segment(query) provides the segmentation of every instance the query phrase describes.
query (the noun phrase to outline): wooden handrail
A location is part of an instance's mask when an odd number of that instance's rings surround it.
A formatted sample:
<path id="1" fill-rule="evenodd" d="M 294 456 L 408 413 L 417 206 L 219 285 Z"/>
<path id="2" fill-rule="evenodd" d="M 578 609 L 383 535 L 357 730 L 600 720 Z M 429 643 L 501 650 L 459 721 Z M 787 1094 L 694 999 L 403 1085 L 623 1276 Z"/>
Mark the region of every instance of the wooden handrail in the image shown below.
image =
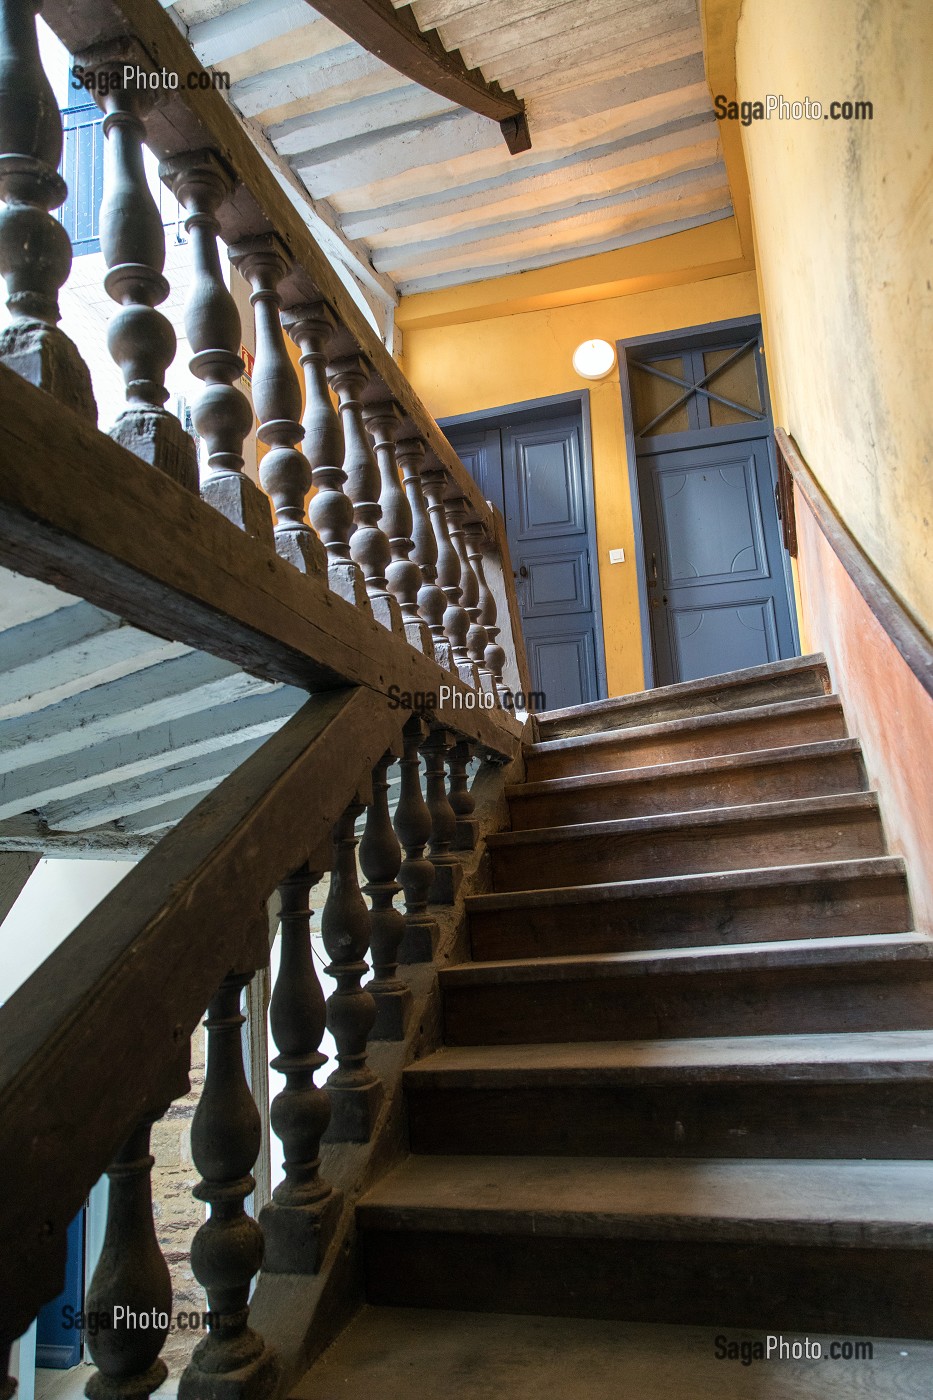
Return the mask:
<path id="1" fill-rule="evenodd" d="M 868 606 L 906 663 L 928 694 L 933 695 L 933 641 L 915 620 L 866 554 L 823 491 L 792 437 L 780 426 L 774 431 L 779 460 L 806 502 L 823 534 Z M 785 532 L 795 524 L 787 519 L 786 511 L 793 511 L 793 494 L 784 492 L 782 496 Z"/>
<path id="2" fill-rule="evenodd" d="M 0 1147 L 4 1160 L 4 1188 L 0 1202 L 0 1311 L 3 1337 L 16 1338 L 60 1285 L 67 1224 L 142 1112 L 184 1091 L 177 1062 L 219 982 L 232 967 L 250 971 L 268 961 L 268 927 L 263 906 L 279 882 L 319 848 L 358 787 L 402 726 L 404 716 L 387 709 L 372 692 L 360 688 L 312 698 L 284 727 L 196 808 L 123 880 L 0 1009 Z"/>
<path id="3" fill-rule="evenodd" d="M 276 232 L 296 262 L 280 288 L 285 306 L 326 300 L 347 334 L 346 352 L 360 349 L 383 383 L 372 387 L 373 398 L 394 397 L 407 417 L 401 436 L 421 433 L 477 517 L 489 523 L 489 510 L 480 490 L 394 360 L 360 312 L 294 206 L 281 189 L 228 100 L 217 90 L 188 89 L 182 80 L 177 91 L 166 91 L 146 121 L 147 144 L 161 160 L 204 147 L 217 149 L 241 183 L 219 211 L 221 234 L 227 245 L 239 244 L 257 235 Z M 122 38 L 133 41 L 155 67 L 183 74 L 204 72 L 193 50 L 157 0 L 45 0 L 41 15 L 72 53 L 81 53 L 102 42 Z"/>

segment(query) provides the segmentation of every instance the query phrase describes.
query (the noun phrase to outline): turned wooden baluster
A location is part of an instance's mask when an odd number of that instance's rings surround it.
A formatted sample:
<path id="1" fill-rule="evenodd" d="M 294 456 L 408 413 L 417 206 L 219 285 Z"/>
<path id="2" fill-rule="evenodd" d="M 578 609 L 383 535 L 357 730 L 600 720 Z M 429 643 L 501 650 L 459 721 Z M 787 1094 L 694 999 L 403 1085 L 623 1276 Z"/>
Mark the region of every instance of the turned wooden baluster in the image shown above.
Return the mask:
<path id="1" fill-rule="evenodd" d="M 264 1271 L 303 1274 L 318 1272 L 339 1215 L 341 1196 L 320 1175 L 320 1143 L 332 1115 L 327 1090 L 316 1085 L 314 1075 L 328 1059 L 320 1050 L 326 1022 L 325 1000 L 312 957 L 310 891 L 322 876 L 306 863 L 279 885 L 281 905 L 280 965 L 270 1003 L 270 1024 L 278 1054 L 271 1065 L 285 1076 L 285 1086 L 272 1102 L 269 1122 L 284 1147 L 284 1178 L 259 1216 L 265 1239 Z"/>
<path id="2" fill-rule="evenodd" d="M 470 622 L 466 611 L 461 604 L 461 568 L 459 556 L 450 537 L 444 498 L 447 487 L 447 473 L 438 465 L 422 472 L 422 482 L 437 546 L 437 581 L 448 602 L 443 617 L 443 626 L 451 646 L 453 667 L 464 682 L 475 689 L 481 688 L 476 665 L 467 652 L 466 641 Z"/>
<path id="3" fill-rule="evenodd" d="M 431 835 L 432 819 L 422 791 L 420 749 L 428 733 L 427 724 L 416 714 L 406 722 L 403 732 L 403 752 L 400 761 L 400 793 L 395 813 L 394 828 L 405 853 L 398 875 L 405 897 L 405 934 L 399 950 L 399 960 L 403 963 L 431 962 L 439 934 L 439 924 L 427 908 L 434 877 L 434 865 L 424 852 Z"/>
<path id="4" fill-rule="evenodd" d="M 418 592 L 421 581 L 421 574 L 417 564 L 409 557 L 414 546 L 412 512 L 400 478 L 396 450 L 396 439 L 402 415 L 394 402 L 386 401 L 364 409 L 364 420 L 374 441 L 382 484 L 380 498 L 383 528 L 389 540 L 392 559 L 386 571 L 388 587 L 399 603 L 405 634 L 410 644 L 433 659 L 434 653 L 430 631 L 418 612 Z"/>
<path id="5" fill-rule="evenodd" d="M 228 1400 L 234 1395 L 259 1399 L 271 1393 L 279 1374 L 276 1357 L 249 1324 L 249 1288 L 263 1260 L 263 1235 L 259 1224 L 245 1212 L 243 1203 L 256 1187 L 251 1171 L 261 1148 L 261 1121 L 247 1083 L 243 1060 L 241 997 L 251 973 L 230 972 L 209 1004 L 205 1024 L 207 1035 L 207 1061 L 204 1085 L 191 1127 L 192 1158 L 202 1177 L 192 1194 L 210 1207 L 210 1218 L 197 1230 L 191 1249 L 192 1270 L 206 1291 L 211 1319 L 208 1335 L 199 1342 L 179 1382 L 179 1400 Z"/>
<path id="6" fill-rule="evenodd" d="M 469 555 L 479 587 L 479 619 L 485 629 L 488 641 L 484 656 L 485 667 L 492 676 L 496 694 L 500 704 L 508 703 L 505 698 L 511 696 L 503 680 L 503 669 L 506 663 L 506 653 L 497 640 L 501 630 L 497 624 L 497 608 L 494 596 L 485 575 L 484 555 L 489 543 L 485 528 L 479 520 L 467 523 L 465 535 Z"/>
<path id="7" fill-rule="evenodd" d="M 450 643 L 444 630 L 443 619 L 446 603 L 444 593 L 437 583 L 438 548 L 421 480 L 421 472 L 425 457 L 425 447 L 422 439 L 409 437 L 400 440 L 396 445 L 396 455 L 412 517 L 411 533 L 413 546 L 413 557 L 418 566 L 421 580 L 417 595 L 417 608 L 429 629 L 434 657 L 438 664 L 449 670 L 454 669 Z"/>
<path id="8" fill-rule="evenodd" d="M 108 271 L 103 283 L 108 294 L 120 307 L 108 328 L 108 349 L 123 375 L 127 405 L 109 432 L 116 441 L 196 494 L 199 480 L 196 446 L 176 416 L 163 408 L 168 396 L 164 377 L 177 349 L 176 333 L 167 318 L 155 308 L 168 297 L 170 286 L 164 276 L 165 242 L 161 214 L 149 187 L 144 165 L 145 118 L 156 98 L 151 90 L 122 83 L 123 66 L 130 62 L 145 70 L 149 66 L 143 50 L 129 39 L 100 44 L 78 56 L 77 62 L 97 79 L 104 119 L 103 199 L 100 214 L 100 244 Z"/>
<path id="9" fill-rule="evenodd" d="M 109 1186 L 105 1241 L 83 1306 L 88 1314 L 115 1318 L 114 1309 L 120 1305 L 135 1314 L 151 1315 L 158 1325 L 141 1328 L 124 1321 L 87 1334 L 87 1346 L 98 1369 L 89 1379 L 84 1392 L 92 1400 L 143 1400 L 167 1378 L 167 1368 L 159 1355 L 169 1330 L 173 1295 L 169 1268 L 161 1252 L 154 1228 L 152 1211 L 150 1133 L 163 1110 L 144 1116 L 118 1151 L 107 1171 Z"/>
<path id="10" fill-rule="evenodd" d="M 362 987 L 362 980 L 369 969 L 365 958 L 370 942 L 370 914 L 359 888 L 357 876 L 355 822 L 365 805 L 355 798 L 335 825 L 333 833 L 333 864 L 329 890 L 322 916 L 323 943 L 331 961 L 327 971 L 338 983 L 327 1003 L 327 1027 L 334 1037 L 338 1064 L 326 1082 L 332 1105 L 332 1118 L 324 1140 L 368 1142 L 383 1098 L 382 1084 L 367 1064 L 367 1045 L 376 1017 L 376 1003 L 370 991 Z"/>
<path id="11" fill-rule="evenodd" d="M 353 524 L 353 506 L 343 489 L 346 477 L 341 465 L 344 459 L 344 437 L 339 415 L 334 407 L 326 380 L 327 348 L 335 329 L 335 319 L 323 302 L 289 308 L 282 317 L 286 330 L 301 352 L 300 362 L 305 377 L 305 398 L 303 451 L 309 462 L 315 493 L 309 507 L 310 519 L 326 550 L 329 587 L 350 603 L 368 610 L 369 604 L 362 572 L 350 553 L 349 539 Z"/>
<path id="12" fill-rule="evenodd" d="M 258 439 L 269 447 L 258 468 L 261 484 L 275 507 L 276 519 L 274 530 L 276 552 L 302 572 L 322 577 L 326 574 L 326 552 L 305 516 L 305 499 L 313 481 L 306 457 L 296 446 L 305 433 L 298 419 L 301 412 L 301 390 L 286 346 L 279 314 L 281 302 L 277 288 L 291 266 L 291 259 L 275 233 L 249 239 L 229 249 L 229 257 L 252 287 L 250 302 L 254 309 L 256 346 L 252 383 L 253 405 L 259 421 Z"/>
<path id="13" fill-rule="evenodd" d="M 448 905 L 454 904 L 463 871 L 454 850 L 457 836 L 457 819 L 448 797 L 445 769 L 448 752 L 448 733 L 442 726 L 434 725 L 421 749 L 425 759 L 427 805 L 431 820 L 431 832 L 428 853 L 434 868 L 434 877 L 429 896 L 430 903 Z"/>
<path id="14" fill-rule="evenodd" d="M 59 329 L 58 292 L 68 277 L 73 254 L 66 229 L 50 212 L 64 202 L 68 188 L 56 171 L 62 154 L 62 122 L 56 100 L 41 63 L 35 22 L 42 0 L 4 0 L 0 7 L 0 197 L 6 206 L 0 211 L 0 274 L 5 279 L 11 324 L 0 332 L 0 359 L 24 378 L 46 390 L 95 424 L 97 413 L 89 372 L 73 342 Z"/>
<path id="15" fill-rule="evenodd" d="M 396 758 L 395 750 L 388 750 L 373 769 L 373 800 L 367 811 L 367 819 L 360 847 L 360 863 L 367 882 L 362 889 L 370 898 L 371 950 L 374 977 L 367 987 L 376 1000 L 376 1017 L 372 1038 L 378 1040 L 401 1040 L 404 1036 L 412 1001 L 410 989 L 398 978 L 399 949 L 405 934 L 405 916 L 392 902 L 402 888 L 398 880 L 402 852 L 392 822 L 388 798 L 388 770 Z"/>
<path id="16" fill-rule="evenodd" d="M 380 472 L 363 419 L 362 393 L 369 379 L 369 371 L 365 361 L 358 355 L 335 360 L 328 368 L 327 379 L 337 393 L 344 430 L 345 448 L 344 469 L 346 476 L 346 493 L 352 503 L 355 527 L 350 540 L 351 556 L 360 566 L 374 615 L 389 631 L 404 632 L 398 601 L 388 588 L 386 572 L 393 556 L 388 538 L 379 525 L 383 510 L 379 502 L 381 486 Z"/>
<path id="17" fill-rule="evenodd" d="M 269 499 L 244 473 L 243 442 L 252 427 L 253 415 L 250 403 L 236 385 L 245 368 L 239 354 L 241 326 L 237 307 L 223 279 L 217 241 L 220 229 L 216 211 L 232 189 L 235 181 L 220 157 L 211 151 L 199 151 L 170 158 L 160 165 L 160 175 L 189 213 L 184 223 L 191 242 L 194 278 L 185 313 L 185 330 L 193 353 L 189 369 L 205 386 L 193 410 L 194 426 L 207 445 L 209 474 L 201 488 L 201 496 L 245 532 L 274 547 L 274 535 Z"/>
<path id="18" fill-rule="evenodd" d="M 450 778 L 449 787 L 449 801 L 456 818 L 455 849 L 460 850 L 472 850 L 476 847 L 478 836 L 478 821 L 474 815 L 475 801 L 469 787 L 467 768 L 473 757 L 473 745 L 465 740 L 458 740 L 450 749 L 448 758 Z"/>
<path id="19" fill-rule="evenodd" d="M 482 689 L 492 696 L 496 695 L 493 678 L 485 662 L 485 650 L 488 644 L 488 637 L 479 617 L 479 586 L 469 554 L 465 536 L 465 520 L 467 501 L 461 496 L 455 496 L 445 502 L 451 540 L 459 558 L 461 569 L 461 593 L 460 604 L 467 613 L 469 624 L 466 640 L 467 654 L 476 667 Z"/>

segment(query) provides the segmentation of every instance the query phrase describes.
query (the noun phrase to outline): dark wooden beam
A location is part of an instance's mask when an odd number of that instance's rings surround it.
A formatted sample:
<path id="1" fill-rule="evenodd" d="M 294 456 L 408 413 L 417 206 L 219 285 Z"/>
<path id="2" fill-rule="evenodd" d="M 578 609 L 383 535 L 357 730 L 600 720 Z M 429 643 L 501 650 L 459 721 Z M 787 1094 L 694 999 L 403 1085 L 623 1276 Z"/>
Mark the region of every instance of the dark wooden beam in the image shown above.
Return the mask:
<path id="1" fill-rule="evenodd" d="M 498 122 L 509 150 L 513 155 L 528 150 L 532 145 L 523 101 L 512 91 L 504 91 L 497 82 L 487 82 L 479 68 L 468 68 L 459 51 L 446 49 L 436 29 L 421 31 L 410 4 L 395 9 L 390 0 L 313 0 L 313 8 L 340 28 L 360 46 L 417 83 L 469 109 Z"/>
<path id="2" fill-rule="evenodd" d="M 177 1062 L 215 989 L 228 971 L 262 966 L 268 957 L 268 923 L 264 905 L 279 882 L 320 846 L 362 780 L 399 732 L 403 720 L 370 691 L 359 688 L 314 698 L 168 835 L 117 886 L 0 1009 L 0 1147 L 6 1167 L 0 1206 L 0 1335 L 16 1337 L 60 1286 L 67 1224 L 145 1107 L 182 1092 Z"/>
<path id="3" fill-rule="evenodd" d="M 144 630 L 222 657 L 253 674 L 315 692 L 357 683 L 380 693 L 384 707 L 394 685 L 403 691 L 439 693 L 441 685 L 450 686 L 450 698 L 436 710 L 445 724 L 500 757 L 513 757 L 520 743 L 521 726 L 503 711 L 474 708 L 477 694 L 372 618 L 334 594 L 322 580 L 302 574 L 180 486 L 0 364 L 0 563 L 97 604 Z"/>

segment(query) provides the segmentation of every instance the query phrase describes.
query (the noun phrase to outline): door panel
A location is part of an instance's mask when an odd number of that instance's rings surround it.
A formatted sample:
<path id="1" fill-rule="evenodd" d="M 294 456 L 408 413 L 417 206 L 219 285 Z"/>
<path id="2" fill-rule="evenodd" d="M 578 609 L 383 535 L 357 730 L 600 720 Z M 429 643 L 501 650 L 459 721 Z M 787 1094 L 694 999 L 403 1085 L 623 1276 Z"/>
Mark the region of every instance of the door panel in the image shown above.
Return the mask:
<path id="1" fill-rule="evenodd" d="M 774 497 L 767 438 L 747 438 L 638 456 L 639 492 L 642 504 L 652 634 L 657 684 L 670 684 L 773 661 L 796 653 Z"/>
<path id="2" fill-rule="evenodd" d="M 446 427 L 448 438 L 488 498 L 499 506 L 504 515 L 533 689 L 545 693 L 548 708 L 564 707 L 600 698 L 601 634 L 593 583 L 595 561 L 589 469 L 584 454 L 581 412 L 544 405 L 541 410 L 526 410 L 512 418 Z"/>

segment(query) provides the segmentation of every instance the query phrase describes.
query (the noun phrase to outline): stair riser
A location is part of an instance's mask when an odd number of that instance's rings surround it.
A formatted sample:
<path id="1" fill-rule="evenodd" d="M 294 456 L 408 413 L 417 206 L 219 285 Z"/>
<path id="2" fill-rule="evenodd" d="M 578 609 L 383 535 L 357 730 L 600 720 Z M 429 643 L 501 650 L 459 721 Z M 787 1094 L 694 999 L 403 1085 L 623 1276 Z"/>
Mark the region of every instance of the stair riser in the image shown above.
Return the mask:
<path id="1" fill-rule="evenodd" d="M 882 877 L 696 893 L 680 896 L 636 897 L 588 904 L 583 891 L 579 903 L 488 911 L 470 910 L 469 919 L 472 954 L 477 961 L 612 952 L 628 950 L 875 933 L 897 933 L 913 928 L 905 880 L 898 874 Z"/>
<path id="2" fill-rule="evenodd" d="M 867 786 L 861 761 L 855 752 L 711 774 L 590 788 L 583 791 L 512 797 L 510 804 L 512 830 L 521 830 L 764 802 L 864 791 Z"/>
<path id="3" fill-rule="evenodd" d="M 798 715 L 766 717 L 697 730 L 689 728 L 662 736 L 639 738 L 621 731 L 614 741 L 543 753 L 528 753 L 526 777 L 532 781 L 757 750 L 846 737 L 845 724 L 841 710 L 833 708 Z"/>
<path id="4" fill-rule="evenodd" d="M 417 1087 L 417 1076 L 412 1074 L 406 1087 L 411 1150 L 423 1154 L 457 1154 L 711 1158 L 825 1158 L 928 1159 L 933 1157 L 933 1081 L 906 1084 L 890 1080 L 842 1084 L 791 1082 L 608 1086 L 588 1083 L 506 1087 Z"/>
<path id="5" fill-rule="evenodd" d="M 821 977 L 819 967 L 736 974 L 690 972 L 625 978 L 596 977 L 586 980 L 520 982 L 454 987 L 448 984 L 444 991 L 445 1043 L 452 1046 L 665 1039 L 692 1037 L 927 1029 L 933 1027 L 933 975 L 920 973 L 914 964 L 892 965 L 884 971 L 829 968 Z"/>
<path id="6" fill-rule="evenodd" d="M 732 870 L 741 870 L 874 857 L 885 854 L 884 834 L 876 808 L 834 811 L 824 815 L 753 822 L 737 820 L 714 826 L 641 832 L 624 836 L 609 834 L 558 841 L 489 847 L 496 893 Z"/>
<path id="7" fill-rule="evenodd" d="M 538 719 L 538 734 L 541 741 L 607 732 L 616 728 L 650 724 L 820 696 L 827 693 L 822 671 L 811 670 L 723 687 L 690 696 L 664 697 L 650 691 L 637 703 L 623 703 L 573 718 L 558 720 Z"/>
<path id="8" fill-rule="evenodd" d="M 932 1335 L 933 1251 L 915 1249 L 841 1248 L 718 1241 L 490 1234 L 367 1228 L 364 1235 L 365 1276 L 368 1301 L 380 1305 L 676 1323 L 803 1333 L 810 1331 L 866 1336 L 928 1337 Z"/>

